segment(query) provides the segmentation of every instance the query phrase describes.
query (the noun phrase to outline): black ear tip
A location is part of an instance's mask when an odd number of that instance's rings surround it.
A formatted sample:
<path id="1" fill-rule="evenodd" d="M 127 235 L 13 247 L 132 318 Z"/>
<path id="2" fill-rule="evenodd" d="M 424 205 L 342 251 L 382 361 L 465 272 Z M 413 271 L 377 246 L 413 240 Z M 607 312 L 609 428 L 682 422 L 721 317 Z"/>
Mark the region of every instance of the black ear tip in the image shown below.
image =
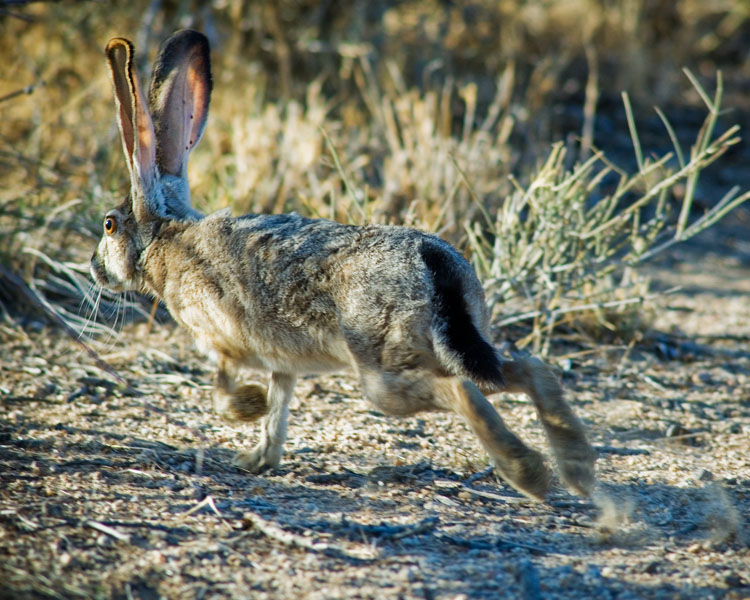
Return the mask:
<path id="1" fill-rule="evenodd" d="M 183 29 L 177 31 L 163 42 L 154 65 L 153 80 L 158 81 L 164 79 L 170 71 L 178 67 L 187 60 L 202 65 L 201 69 L 210 80 L 210 46 L 207 38 L 203 33 L 188 29 Z"/>
<path id="2" fill-rule="evenodd" d="M 111 39 L 110 39 L 105 48 L 105 54 L 109 57 L 114 57 L 119 52 L 123 51 L 128 55 L 133 53 L 134 49 L 132 42 L 126 38 L 116 37 Z"/>
<path id="3" fill-rule="evenodd" d="M 168 51 L 179 48 L 202 47 L 208 52 L 210 46 L 208 39 L 204 34 L 198 31 L 190 29 L 181 29 L 172 34 L 163 44 L 163 48 Z"/>
<path id="4" fill-rule="evenodd" d="M 206 35 L 199 31 L 192 29 L 181 29 L 176 32 L 175 35 L 183 36 L 187 39 L 194 40 L 202 40 L 208 42 Z"/>

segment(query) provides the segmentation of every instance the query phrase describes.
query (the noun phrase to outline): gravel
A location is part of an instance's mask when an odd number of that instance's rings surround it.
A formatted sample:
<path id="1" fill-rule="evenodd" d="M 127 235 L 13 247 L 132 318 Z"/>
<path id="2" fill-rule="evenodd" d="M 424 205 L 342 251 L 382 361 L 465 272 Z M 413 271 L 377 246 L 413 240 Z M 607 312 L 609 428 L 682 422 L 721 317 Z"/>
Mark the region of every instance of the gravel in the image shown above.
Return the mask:
<path id="1" fill-rule="evenodd" d="M 714 280 L 687 294 L 669 296 L 654 322 L 661 335 L 636 347 L 625 360 L 610 349 L 573 360 L 561 358 L 566 389 L 599 451 L 599 489 L 592 499 L 578 498 L 559 487 L 543 505 L 526 501 L 495 476 L 468 428 L 453 414 L 427 414 L 405 419 L 385 417 L 364 402 L 354 379 L 348 375 L 303 378 L 298 385 L 283 464 L 276 472 L 253 476 L 230 466 L 233 453 L 254 443 L 258 427 L 227 424 L 214 413 L 210 397 L 211 368 L 182 331 L 166 324 L 150 332 L 136 324 L 96 351 L 142 395 L 127 393 L 96 367 L 76 343 L 57 330 L 0 324 L 0 598 L 529 598 L 750 598 L 750 353 L 749 278 L 727 267 L 724 292 Z M 519 397 L 496 396 L 492 400 L 516 431 L 539 448 L 545 444 L 531 405 Z M 663 274 L 685 280 L 689 273 Z"/>

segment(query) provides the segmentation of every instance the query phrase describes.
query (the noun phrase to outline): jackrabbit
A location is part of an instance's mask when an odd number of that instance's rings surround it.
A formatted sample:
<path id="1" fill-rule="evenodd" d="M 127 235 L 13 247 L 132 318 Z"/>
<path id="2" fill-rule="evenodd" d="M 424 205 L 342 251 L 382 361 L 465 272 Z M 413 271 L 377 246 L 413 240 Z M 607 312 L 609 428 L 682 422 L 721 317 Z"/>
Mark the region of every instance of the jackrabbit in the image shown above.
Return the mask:
<path id="1" fill-rule="evenodd" d="M 375 225 L 360 227 L 304 218 L 295 214 L 230 216 L 224 211 L 205 217 L 191 207 L 186 168 L 189 154 L 204 131 L 212 86 L 208 42 L 202 34 L 184 29 L 171 36 L 163 45 L 155 62 L 148 98 L 144 98 L 134 70 L 132 43 L 116 37 L 105 47 L 113 83 L 118 122 L 131 179 L 130 197 L 105 215 L 103 236 L 91 260 L 91 273 L 98 284 L 113 290 L 139 290 L 162 300 L 178 323 L 190 330 L 200 349 L 217 360 L 216 394 L 235 418 L 248 421 L 264 417 L 261 442 L 250 452 L 237 454 L 236 465 L 253 473 L 279 465 L 286 434 L 288 408 L 297 375 L 353 367 L 367 397 L 381 412 L 405 416 L 427 410 L 452 410 L 466 419 L 506 481 L 529 497 L 543 499 L 551 482 L 542 455 L 514 436 L 482 393 L 521 392 L 531 396 L 547 435 L 562 479 L 578 493 L 589 494 L 594 483 L 594 452 L 551 370 L 538 359 L 523 357 L 505 361 L 487 340 L 488 314 L 482 287 L 471 267 L 453 247 L 437 237 L 410 228 Z M 235 373 L 241 367 L 269 370 L 270 386 L 235 384 Z"/>

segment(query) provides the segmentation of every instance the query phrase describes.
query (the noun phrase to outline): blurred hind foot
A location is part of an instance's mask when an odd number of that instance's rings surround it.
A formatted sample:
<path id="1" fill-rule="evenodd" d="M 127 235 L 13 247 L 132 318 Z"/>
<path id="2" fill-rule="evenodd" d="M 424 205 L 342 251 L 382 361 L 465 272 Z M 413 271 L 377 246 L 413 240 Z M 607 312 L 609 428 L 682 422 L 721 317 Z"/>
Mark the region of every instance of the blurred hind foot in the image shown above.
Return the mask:
<path id="1" fill-rule="evenodd" d="M 527 453 L 519 457 L 513 457 L 493 455 L 496 470 L 505 481 L 515 489 L 533 500 L 543 501 L 549 491 L 551 478 L 550 473 L 540 453 L 527 447 Z"/>
<path id="2" fill-rule="evenodd" d="M 594 465 L 596 458 L 596 453 L 590 446 L 584 456 L 574 457 L 571 452 L 567 452 L 565 457 L 557 456 L 557 464 L 561 478 L 567 486 L 577 493 L 583 496 L 590 496 L 593 491 L 595 483 L 595 472 Z"/>
<path id="3" fill-rule="evenodd" d="M 234 421 L 252 422 L 266 415 L 269 411 L 266 388 L 259 384 L 247 384 L 228 391 L 221 389 L 215 390 L 216 398 L 220 406 L 220 412 L 227 419 Z"/>
<path id="4" fill-rule="evenodd" d="M 531 357 L 518 357 L 513 361 L 502 361 L 502 367 L 508 391 L 519 391 L 527 393 L 534 403 L 548 438 L 562 481 L 576 493 L 586 496 L 591 495 L 595 482 L 594 465 L 597 454 L 588 441 L 583 424 L 566 401 L 558 380 L 551 368 L 539 359 Z"/>
<path id="5" fill-rule="evenodd" d="M 240 387 L 232 392 L 228 407 L 228 411 L 233 418 L 240 421 L 254 421 L 262 417 L 268 413 L 267 392 L 265 386 L 258 384 L 248 384 Z"/>
<path id="6" fill-rule="evenodd" d="M 439 379 L 435 387 L 437 399 L 440 405 L 453 410 L 464 417 L 494 462 L 497 471 L 508 484 L 531 499 L 543 500 L 549 490 L 551 477 L 550 472 L 544 461 L 542 454 L 529 447 L 507 427 L 498 413 L 472 381 L 453 378 Z"/>

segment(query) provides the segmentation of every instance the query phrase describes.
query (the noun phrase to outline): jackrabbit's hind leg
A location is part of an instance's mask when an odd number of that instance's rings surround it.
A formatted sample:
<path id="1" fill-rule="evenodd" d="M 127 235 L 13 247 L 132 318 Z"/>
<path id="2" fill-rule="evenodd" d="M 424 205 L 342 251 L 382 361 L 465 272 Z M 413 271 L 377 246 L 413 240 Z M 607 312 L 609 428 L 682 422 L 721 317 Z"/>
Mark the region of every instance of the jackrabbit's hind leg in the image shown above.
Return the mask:
<path id="1" fill-rule="evenodd" d="M 268 406 L 268 412 L 262 422 L 261 441 L 249 452 L 241 452 L 236 455 L 234 463 L 240 468 L 253 472 L 276 468 L 280 463 L 287 430 L 288 405 L 292 398 L 295 381 L 295 375 L 273 372 L 267 394 Z"/>
<path id="2" fill-rule="evenodd" d="M 592 493 L 595 482 L 594 465 L 597 454 L 588 441 L 583 424 L 565 400 L 561 386 L 551 368 L 540 360 L 532 357 L 522 357 L 512 361 L 502 361 L 502 371 L 507 387 L 507 391 L 518 391 L 527 393 L 534 403 L 546 433 L 562 479 L 568 486 L 581 495 L 587 496 Z"/>
<path id="3" fill-rule="evenodd" d="M 252 422 L 262 417 L 268 413 L 267 392 L 266 388 L 260 384 L 254 383 L 236 386 L 224 365 L 220 365 L 216 378 L 215 399 L 219 405 L 221 414 L 230 420 L 237 421 Z"/>
<path id="4" fill-rule="evenodd" d="M 523 443 L 505 424 L 500 416 L 474 383 L 456 378 L 441 378 L 436 381 L 435 392 L 440 406 L 452 410 L 465 418 L 494 462 L 497 470 L 508 483 L 523 494 L 537 500 L 543 500 L 549 490 L 550 482 L 550 474 L 541 454 Z"/>

